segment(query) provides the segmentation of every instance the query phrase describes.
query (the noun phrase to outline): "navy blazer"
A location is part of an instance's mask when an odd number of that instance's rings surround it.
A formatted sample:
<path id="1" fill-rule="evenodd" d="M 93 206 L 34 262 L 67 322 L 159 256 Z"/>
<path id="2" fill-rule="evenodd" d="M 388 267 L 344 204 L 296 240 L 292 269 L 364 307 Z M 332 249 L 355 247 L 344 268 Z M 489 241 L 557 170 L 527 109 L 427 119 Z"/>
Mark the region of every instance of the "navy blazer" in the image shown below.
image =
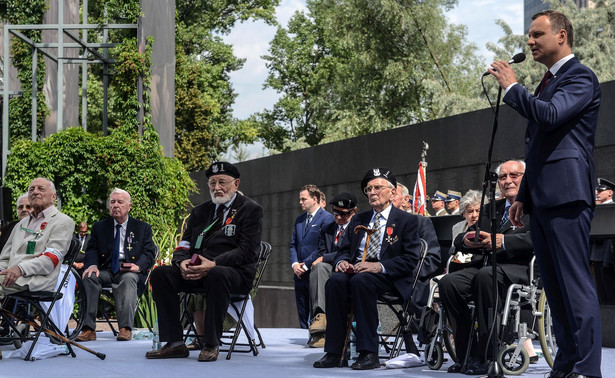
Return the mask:
<path id="1" fill-rule="evenodd" d="M 141 270 L 139 273 L 139 288 L 143 290 L 147 276 L 147 271 L 153 267 L 156 253 L 156 247 L 152 240 L 152 230 L 150 225 L 142 221 L 129 217 L 124 240 L 124 249 L 125 261 L 138 265 Z M 98 269 L 110 270 L 112 258 L 114 250 L 114 221 L 112 217 L 109 217 L 93 224 L 85 255 L 84 264 L 85 269 L 92 265 L 97 265 Z M 132 239 L 129 244 L 128 240 L 132 235 Z"/>
<path id="2" fill-rule="evenodd" d="M 421 247 L 419 233 L 419 217 L 396 208 L 392 206 L 387 222 L 385 230 L 391 230 L 390 238 L 386 233 L 383 239 L 380 252 L 380 263 L 384 266 L 386 273 L 406 302 L 412 297 L 412 286 L 414 279 L 413 273 L 419 260 Z M 355 235 L 354 228 L 359 225 L 368 226 L 373 214 L 373 209 L 354 216 L 348 227 L 348 231 L 341 244 L 335 261 L 334 266 L 343 261 L 347 261 L 353 264 L 361 257 L 358 250 L 360 243 L 365 235 L 365 231 L 360 231 Z"/>
<path id="3" fill-rule="evenodd" d="M 305 226 L 306 228 L 307 213 L 303 213 L 296 218 L 290 244 L 290 261 L 291 265 L 296 262 L 304 262 L 309 269 L 314 260 L 318 257 L 318 253 L 320 232 L 325 226 L 334 221 L 333 215 L 324 210 L 320 207 L 308 226 L 309 228 L 306 233 Z M 297 279 L 296 274 L 293 278 Z"/>
<path id="4" fill-rule="evenodd" d="M 323 257 L 323 262 L 333 264 L 338 250 L 341 243 L 344 237 L 348 231 L 348 226 L 343 230 L 336 246 L 335 239 L 339 225 L 335 222 L 331 222 L 321 230 L 320 235 L 319 241 L 319 245 L 316 258 Z"/>
<path id="5" fill-rule="evenodd" d="M 263 209 L 258 203 L 247 197 L 237 193 L 236 197 L 231 206 L 225 220 L 225 226 L 212 233 L 203 241 L 197 250 L 196 242 L 201 232 L 209 226 L 215 218 L 215 211 L 216 205 L 212 201 L 208 201 L 193 208 L 188 219 L 182 240 L 190 243 L 190 249 L 177 249 L 174 253 L 172 261 L 176 266 L 182 261 L 192 258 L 192 254 L 196 253 L 216 262 L 216 265 L 232 267 L 238 269 L 242 277 L 242 289 L 249 290 L 255 275 L 261 239 L 263 215 Z"/>
<path id="6" fill-rule="evenodd" d="M 538 96 L 538 88 L 533 96 L 520 85 L 513 85 L 503 100 L 528 120 L 526 135 L 526 170 L 516 199 L 524 203 L 524 211 L 529 213 L 532 205 L 542 209 L 549 208 L 573 202 L 581 202 L 593 207 L 595 203 L 594 194 L 594 174 L 593 151 L 601 93 L 598 80 L 593 72 L 574 57 L 562 66 Z"/>

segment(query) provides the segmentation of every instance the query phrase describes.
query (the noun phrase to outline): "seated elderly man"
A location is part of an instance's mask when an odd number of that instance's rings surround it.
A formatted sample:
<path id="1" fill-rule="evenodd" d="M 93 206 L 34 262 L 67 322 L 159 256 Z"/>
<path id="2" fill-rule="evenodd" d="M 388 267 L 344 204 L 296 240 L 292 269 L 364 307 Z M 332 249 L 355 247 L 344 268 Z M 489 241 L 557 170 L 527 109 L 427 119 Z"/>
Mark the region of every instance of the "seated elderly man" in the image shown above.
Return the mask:
<path id="1" fill-rule="evenodd" d="M 196 291 L 204 293 L 206 303 L 203 323 L 205 328 L 203 347 L 197 361 L 215 361 L 218 355 L 224 320 L 233 292 L 248 292 L 256 273 L 256 266 L 261 237 L 263 210 L 259 204 L 238 192 L 240 173 L 234 165 L 226 162 L 214 162 L 206 171 L 210 193 L 212 199 L 193 208 L 189 217 L 182 239 L 174 253 L 171 266 L 162 266 L 153 270 L 151 277 L 153 296 L 157 306 L 160 331 L 160 340 L 167 343 L 159 350 L 146 352 L 147 359 L 184 358 L 189 356 L 189 352 L 183 341 L 183 331 L 180 319 L 180 307 L 179 292 Z"/>
<path id="2" fill-rule="evenodd" d="M 119 329 L 117 341 L 131 341 L 131 332 L 135 316 L 138 292 L 145 288 L 148 270 L 153 266 L 156 252 L 152 237 L 152 230 L 149 224 L 128 216 L 132 206 L 130 194 L 124 190 L 116 188 L 111 192 L 108 202 L 110 217 L 93 224 L 91 236 L 86 248 L 84 263 L 83 282 L 87 300 L 87 312 L 85 317 L 84 328 L 77 340 L 82 342 L 96 340 L 96 317 L 98 310 L 98 301 L 103 285 L 112 285 Z"/>
<path id="3" fill-rule="evenodd" d="M 477 375 L 486 374 L 490 363 L 493 359 L 490 342 L 490 316 L 493 306 L 492 266 L 483 266 L 483 254 L 474 254 L 469 262 L 462 269 L 446 275 L 439 281 L 439 293 L 453 330 L 457 354 L 458 362 L 449 367 L 448 372 L 461 372 L 466 353 L 467 345 L 473 328 L 471 312 L 467 302 L 474 300 L 477 310 L 478 332 L 479 344 L 472 349 L 468 364 L 464 373 L 468 375 Z M 525 165 L 522 161 L 510 160 L 500 165 L 496 170 L 500 189 L 505 198 L 495 201 L 496 217 L 500 220 L 496 236 L 497 278 L 500 301 L 498 310 L 502 307 L 502 301 L 510 284 L 528 284 L 529 264 L 533 256 L 533 252 L 529 228 L 529 215 L 523 217 L 524 228 L 513 227 L 509 220 L 508 211 L 516 196 L 525 170 Z M 454 241 L 455 249 L 464 253 L 480 253 L 481 249 L 487 251 L 493 251 L 491 234 L 482 230 L 489 230 L 490 203 L 484 209 L 480 222 L 480 242 L 476 245 L 468 232 L 461 232 Z M 471 226 L 467 231 L 475 230 L 475 226 Z"/>
<path id="4" fill-rule="evenodd" d="M 418 217 L 396 208 L 391 203 L 391 198 L 395 195 L 397 182 L 392 172 L 385 168 L 376 168 L 367 172 L 360 186 L 368 198 L 372 210 L 356 215 L 350 223 L 335 260 L 335 271 L 329 279 L 326 285 L 327 328 L 326 329 L 325 356 L 313 364 L 317 368 L 330 368 L 349 364 L 343 355 L 349 313 L 354 309 L 354 318 L 356 322 L 356 346 L 359 356 L 352 368 L 357 370 L 374 369 L 380 366 L 378 355 L 378 318 L 377 297 L 386 292 L 395 292 L 407 301 L 411 299 L 413 278 L 412 273 L 416 266 L 420 255 L 420 245 Z M 369 231 L 371 235 L 367 244 L 367 236 Z M 412 350 L 412 345 L 405 348 Z"/>
<path id="5" fill-rule="evenodd" d="M 28 197 L 32 210 L 31 214 L 20 221 L 15 227 L 4 247 L 0 256 L 0 300 L 6 295 L 22 291 L 50 291 L 54 290 L 62 261 L 69 249 L 75 225 L 72 219 L 58 210 L 54 205 L 56 197 L 56 190 L 53 182 L 44 178 L 36 178 L 30 184 L 28 190 Z"/>

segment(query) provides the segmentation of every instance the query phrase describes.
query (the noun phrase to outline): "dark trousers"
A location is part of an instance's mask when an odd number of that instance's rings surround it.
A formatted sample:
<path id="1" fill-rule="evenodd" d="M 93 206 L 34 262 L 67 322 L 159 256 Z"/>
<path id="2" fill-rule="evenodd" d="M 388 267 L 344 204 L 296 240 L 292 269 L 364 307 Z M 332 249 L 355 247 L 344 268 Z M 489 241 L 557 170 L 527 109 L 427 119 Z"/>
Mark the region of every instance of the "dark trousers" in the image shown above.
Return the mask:
<path id="1" fill-rule="evenodd" d="M 601 352 L 602 342 L 600 312 L 597 295 L 589 265 L 589 236 L 593 210 L 585 205 L 579 206 L 572 204 L 556 208 L 543 210 L 532 208 L 531 236 L 543 284 L 551 311 L 558 350 L 554 363 L 553 369 L 598 377 L 601 376 Z"/>
<path id="2" fill-rule="evenodd" d="M 296 303 L 299 322 L 301 328 L 306 329 L 308 328 L 308 323 L 310 312 L 309 307 L 310 307 L 309 278 L 309 272 L 306 272 L 303 279 L 294 279 L 295 293 Z"/>
<path id="3" fill-rule="evenodd" d="M 131 272 L 119 272 L 113 275 L 109 270 L 101 269 L 97 278 L 95 274 L 92 274 L 88 277 L 83 278 L 83 284 L 86 295 L 87 303 L 87 311 L 85 319 L 84 326 L 92 330 L 96 330 L 96 318 L 98 311 L 98 301 L 104 285 L 111 285 L 116 309 L 119 328 L 125 328 L 132 329 L 135 315 L 138 291 L 139 274 Z"/>
<path id="4" fill-rule="evenodd" d="M 223 324 L 230 302 L 231 292 L 240 292 L 245 291 L 246 286 L 238 270 L 231 267 L 219 266 L 213 267 L 204 279 L 193 281 L 188 281 L 183 279 L 179 268 L 175 266 L 162 266 L 153 270 L 151 277 L 151 282 L 153 293 L 153 298 L 156 303 L 160 335 L 160 340 L 164 342 L 182 341 L 183 331 L 180 321 L 180 301 L 178 293 L 185 292 L 197 291 L 205 296 L 206 306 L 204 318 L 204 345 L 209 346 L 219 345 L 223 330 Z"/>
<path id="5" fill-rule="evenodd" d="M 474 300 L 478 325 L 478 344 L 474 344 L 470 354 L 472 356 L 477 357 L 481 360 L 493 360 L 490 331 L 492 325 L 493 297 L 492 265 L 483 267 L 470 267 L 445 275 L 438 283 L 440 296 L 453 330 L 457 356 L 463 361 L 466 355 L 467 346 L 473 326 L 471 312 L 468 303 Z M 507 279 L 501 266 L 497 266 L 497 283 L 499 299 L 498 304 L 498 311 L 502 310 L 507 288 L 512 282 Z"/>
<path id="6" fill-rule="evenodd" d="M 378 296 L 386 292 L 397 292 L 391 280 L 383 273 L 368 273 L 350 274 L 334 272 L 327 282 L 325 289 L 326 296 L 327 320 L 325 350 L 328 353 L 341 354 L 343 349 L 351 306 L 354 310 L 354 320 L 356 324 L 356 349 L 360 352 L 378 352 L 378 315 L 377 302 Z"/>

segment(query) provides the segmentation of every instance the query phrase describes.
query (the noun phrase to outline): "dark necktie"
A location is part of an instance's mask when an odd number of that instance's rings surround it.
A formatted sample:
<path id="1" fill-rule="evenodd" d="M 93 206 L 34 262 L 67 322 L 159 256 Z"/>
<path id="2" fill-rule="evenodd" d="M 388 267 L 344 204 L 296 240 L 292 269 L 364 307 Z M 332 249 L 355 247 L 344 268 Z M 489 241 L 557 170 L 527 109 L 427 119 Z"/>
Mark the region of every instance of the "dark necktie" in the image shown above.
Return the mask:
<path id="1" fill-rule="evenodd" d="M 312 215 L 310 214 L 307 215 L 307 220 L 304 231 L 304 236 L 306 235 L 309 230 L 310 223 L 312 219 Z"/>
<path id="2" fill-rule="evenodd" d="M 504 213 L 501 220 L 500 226 L 500 230 L 502 230 L 506 223 L 508 222 L 509 218 L 509 212 L 510 206 L 508 203 L 505 207 Z"/>
<path id="3" fill-rule="evenodd" d="M 547 70 L 547 71 L 543 77 L 543 78 L 540 85 L 538 94 L 539 92 L 539 95 L 548 84 L 553 75 L 550 71 L 551 70 Z"/>
<path id="4" fill-rule="evenodd" d="M 119 263 L 120 248 L 121 236 L 121 225 L 117 223 L 116 228 L 114 243 L 114 250 L 113 254 L 111 267 L 111 271 L 114 275 L 118 273 L 120 264 Z"/>
<path id="5" fill-rule="evenodd" d="M 378 252 L 380 248 L 380 235 L 381 233 L 380 228 L 380 224 L 381 214 L 377 212 L 374 222 L 373 227 L 374 231 L 370 238 L 370 242 L 368 248 L 366 257 L 366 261 L 378 261 Z"/>
<path id="6" fill-rule="evenodd" d="M 222 228 L 224 221 L 224 214 L 226 210 L 226 206 L 224 205 L 219 205 L 217 210 L 216 213 L 216 222 L 210 231 L 213 232 L 218 230 Z"/>

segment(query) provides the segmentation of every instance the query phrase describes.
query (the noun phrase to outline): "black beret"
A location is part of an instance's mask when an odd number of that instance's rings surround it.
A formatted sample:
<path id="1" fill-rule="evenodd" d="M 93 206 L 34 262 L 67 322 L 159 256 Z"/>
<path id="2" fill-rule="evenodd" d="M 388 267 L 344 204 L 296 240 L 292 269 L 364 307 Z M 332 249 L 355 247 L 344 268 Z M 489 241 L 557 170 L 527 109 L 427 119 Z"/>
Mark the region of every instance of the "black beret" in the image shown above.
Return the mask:
<path id="1" fill-rule="evenodd" d="M 378 178 L 383 178 L 390 182 L 396 189 L 397 185 L 397 182 L 395 177 L 391 171 L 387 168 L 373 168 L 368 171 L 365 175 L 361 183 L 361 190 L 364 191 L 369 181 Z"/>
<path id="2" fill-rule="evenodd" d="M 240 174 L 237 168 L 233 164 L 226 162 L 214 162 L 206 171 L 206 177 L 208 178 L 214 175 L 222 174 L 230 176 L 234 178 L 239 178 Z"/>
<path id="3" fill-rule="evenodd" d="M 606 179 L 602 178 L 598 178 L 597 181 L 598 181 L 598 185 L 596 188 L 597 191 L 611 190 L 615 190 L 615 184 L 612 182 Z"/>
<path id="4" fill-rule="evenodd" d="M 354 209 L 358 203 L 356 196 L 350 193 L 346 192 L 342 192 L 334 197 L 329 203 L 334 206 L 344 209 Z"/>

